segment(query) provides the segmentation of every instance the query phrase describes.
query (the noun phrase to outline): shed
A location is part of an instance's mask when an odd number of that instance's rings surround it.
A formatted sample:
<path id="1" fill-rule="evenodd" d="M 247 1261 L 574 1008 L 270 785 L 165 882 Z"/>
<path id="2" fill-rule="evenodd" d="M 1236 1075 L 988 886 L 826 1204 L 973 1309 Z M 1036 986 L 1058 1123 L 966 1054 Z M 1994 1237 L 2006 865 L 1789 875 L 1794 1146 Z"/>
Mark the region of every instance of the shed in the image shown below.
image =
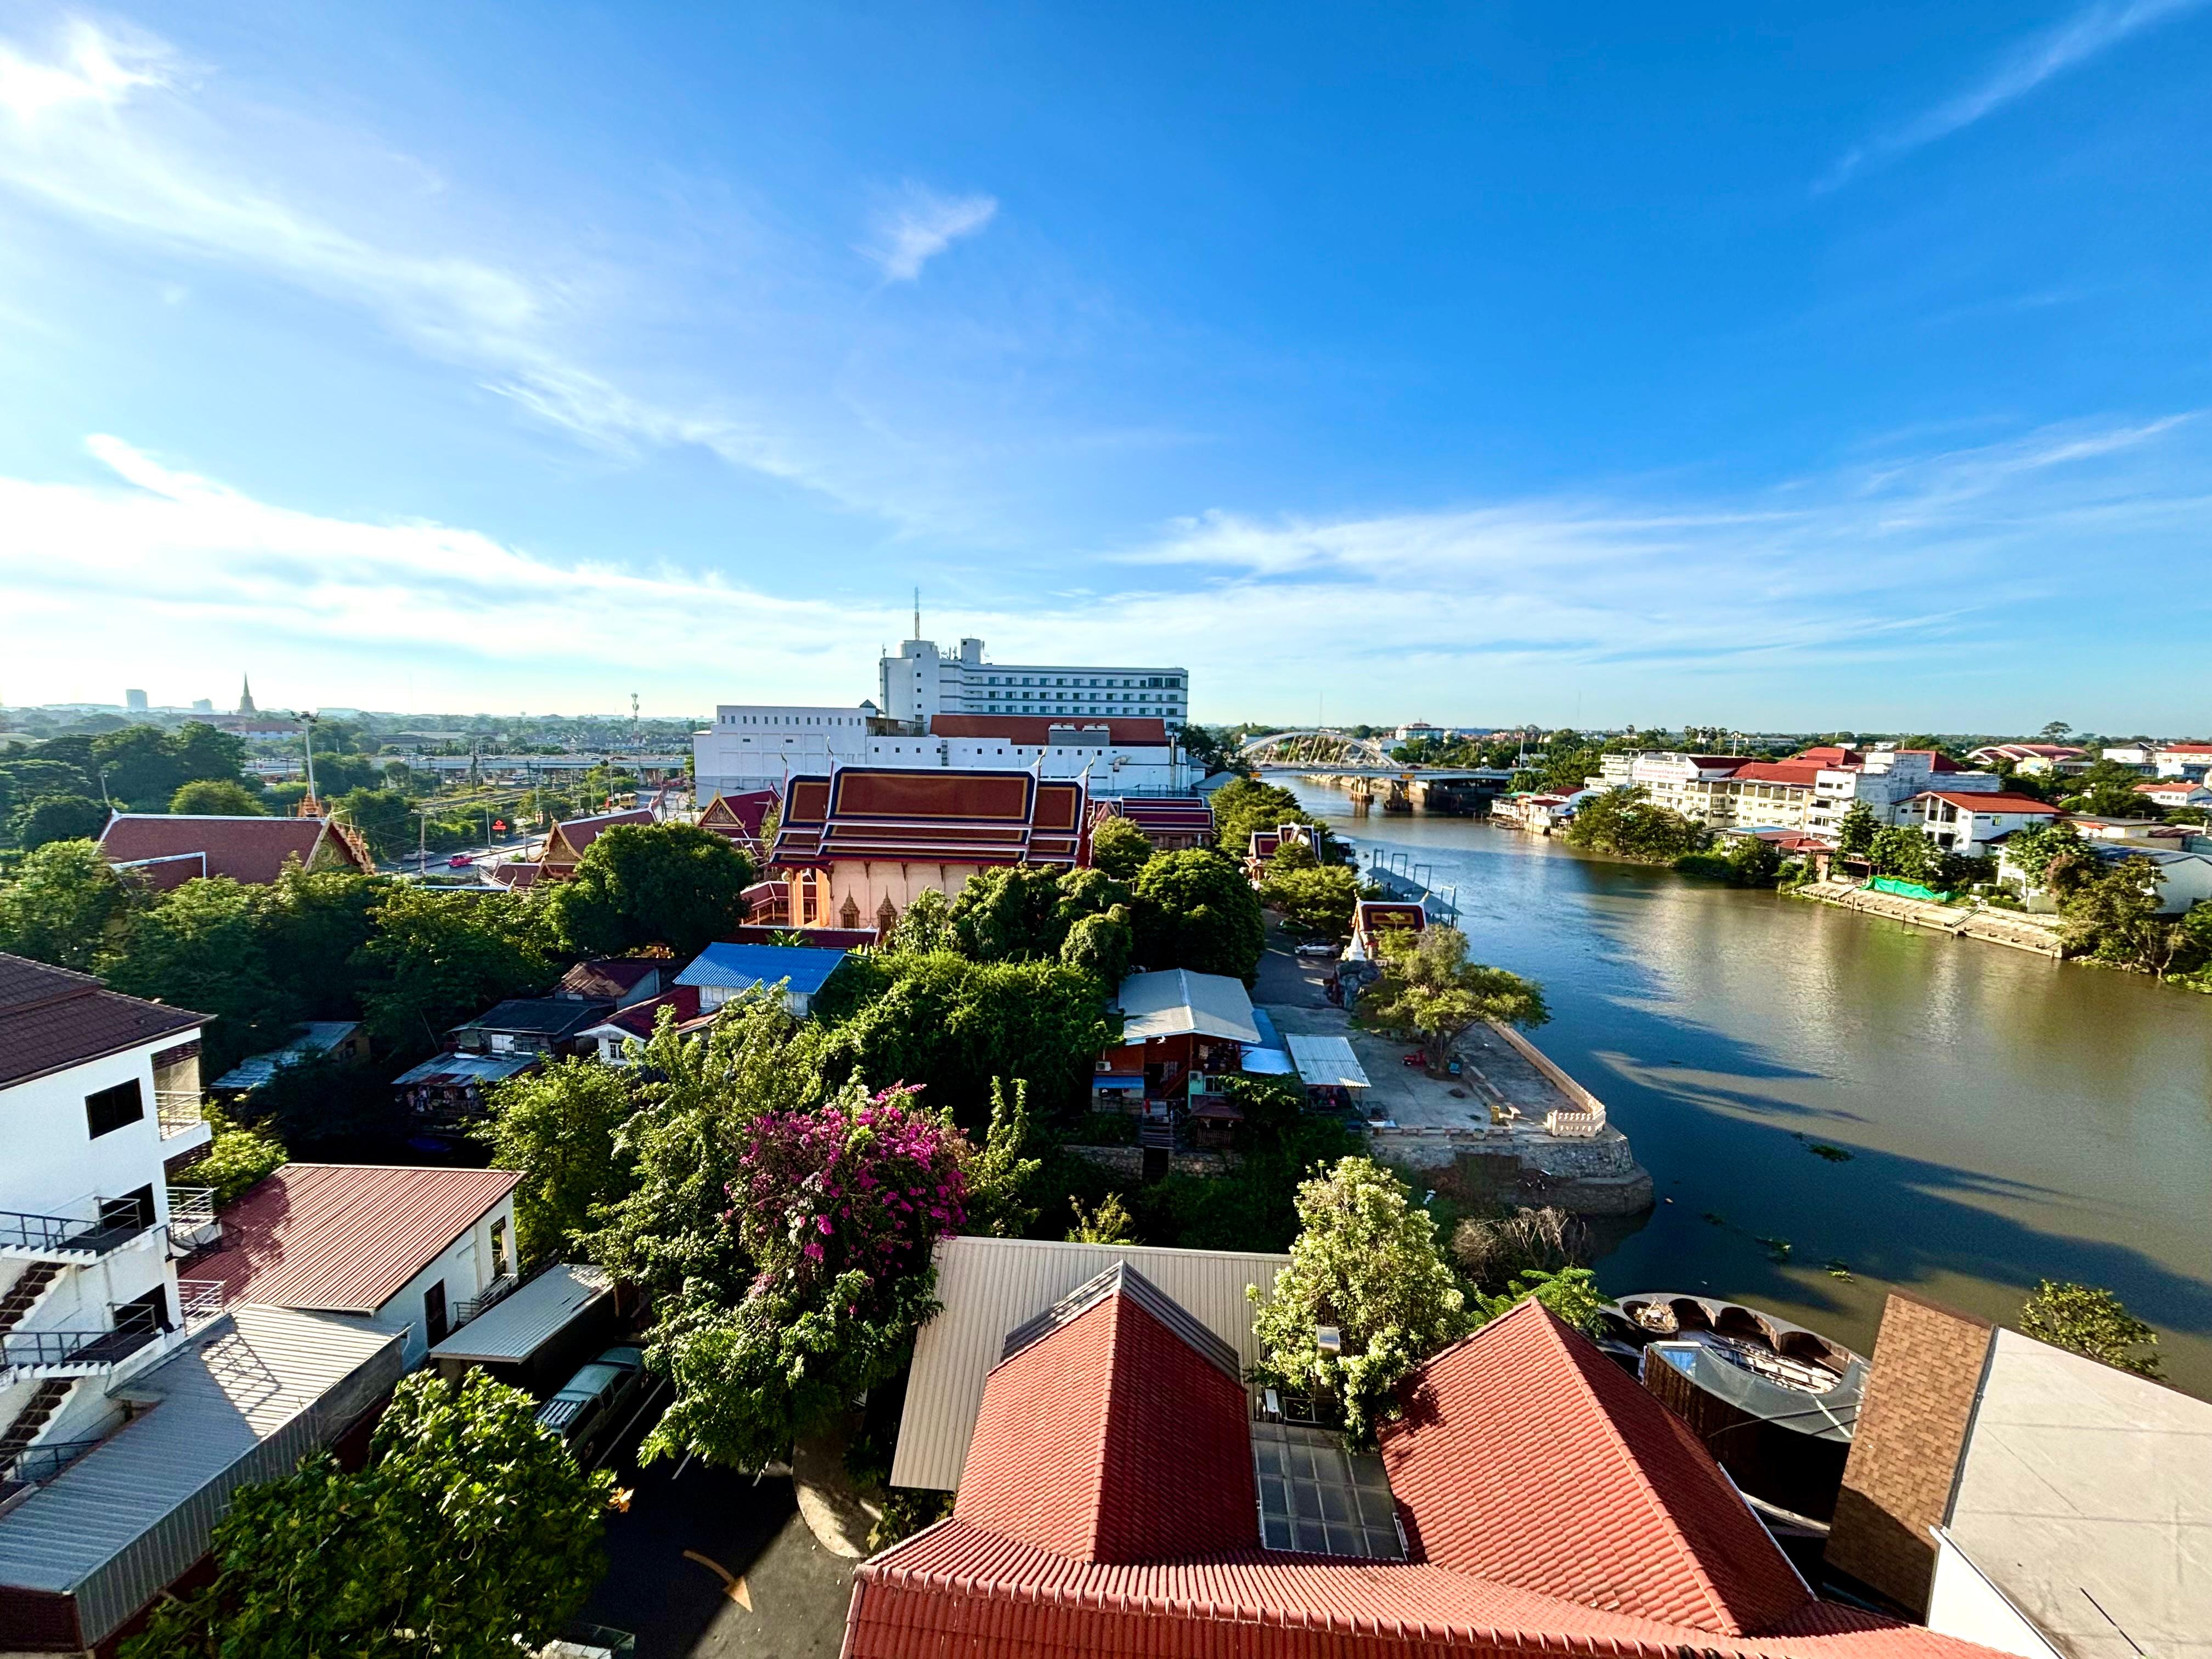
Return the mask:
<path id="1" fill-rule="evenodd" d="M 366 1060 L 370 1051 L 362 1025 L 359 1022 L 319 1021 L 301 1024 L 289 1041 L 277 1048 L 247 1057 L 209 1085 L 213 1089 L 246 1094 L 266 1085 L 280 1069 L 338 1054 L 355 1060 Z"/>
<path id="2" fill-rule="evenodd" d="M 615 1304 L 611 1276 L 593 1265 L 562 1263 L 546 1269 L 432 1348 L 428 1358 L 450 1379 L 471 1365 L 482 1365 L 500 1378 L 541 1393 L 568 1374 L 583 1349 L 596 1350 L 612 1340 Z"/>
<path id="3" fill-rule="evenodd" d="M 1302 1081 L 1308 1086 L 1365 1089 L 1372 1086 L 1347 1038 L 1338 1036 L 1293 1033 L 1286 1036 L 1290 1054 Z"/>
<path id="4" fill-rule="evenodd" d="M 1156 1249 L 963 1236 L 945 1239 L 935 1249 L 940 1310 L 918 1334 L 890 1484 L 949 1491 L 957 1488 L 989 1373 L 1000 1362 L 1008 1334 L 1048 1311 L 1060 1299 L 1116 1264 L 1127 1262 L 1235 1352 L 1240 1370 L 1254 1365 L 1260 1354 L 1252 1328 L 1255 1309 L 1245 1287 L 1256 1285 L 1263 1298 L 1272 1294 L 1277 1275 L 1291 1260 L 1285 1255 Z"/>

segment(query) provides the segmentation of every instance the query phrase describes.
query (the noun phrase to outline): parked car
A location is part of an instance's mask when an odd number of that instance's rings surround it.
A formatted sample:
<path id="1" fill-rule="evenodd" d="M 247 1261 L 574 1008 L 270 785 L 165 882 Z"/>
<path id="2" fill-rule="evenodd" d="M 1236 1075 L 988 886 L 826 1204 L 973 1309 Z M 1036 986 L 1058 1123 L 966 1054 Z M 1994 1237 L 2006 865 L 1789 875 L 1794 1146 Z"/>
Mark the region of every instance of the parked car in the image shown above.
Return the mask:
<path id="1" fill-rule="evenodd" d="M 648 1384 L 641 1350 L 634 1346 L 611 1347 L 577 1371 L 538 1411 L 537 1422 L 557 1432 L 573 1449 L 598 1443 L 605 1432 L 617 1425 Z"/>
<path id="2" fill-rule="evenodd" d="M 453 855 L 449 860 L 449 868 L 470 868 L 474 861 L 471 854 L 461 854 Z"/>
<path id="3" fill-rule="evenodd" d="M 1334 961 L 1340 956 L 1340 947 L 1331 944 L 1316 942 L 1298 945 L 1295 949 L 1295 955 L 1299 959 L 1308 961 Z"/>

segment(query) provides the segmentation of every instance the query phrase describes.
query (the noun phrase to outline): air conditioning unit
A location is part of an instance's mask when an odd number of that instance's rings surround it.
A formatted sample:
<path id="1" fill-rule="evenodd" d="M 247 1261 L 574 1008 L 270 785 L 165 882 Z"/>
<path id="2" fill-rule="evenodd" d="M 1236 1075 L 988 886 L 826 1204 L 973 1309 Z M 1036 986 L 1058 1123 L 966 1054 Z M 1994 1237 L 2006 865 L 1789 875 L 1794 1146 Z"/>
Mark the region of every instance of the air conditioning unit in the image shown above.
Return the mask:
<path id="1" fill-rule="evenodd" d="M 1111 1062 L 1104 1059 L 1098 1059 L 1094 1063 L 1094 1070 L 1096 1073 L 1103 1074 L 1110 1073 L 1112 1068 Z"/>

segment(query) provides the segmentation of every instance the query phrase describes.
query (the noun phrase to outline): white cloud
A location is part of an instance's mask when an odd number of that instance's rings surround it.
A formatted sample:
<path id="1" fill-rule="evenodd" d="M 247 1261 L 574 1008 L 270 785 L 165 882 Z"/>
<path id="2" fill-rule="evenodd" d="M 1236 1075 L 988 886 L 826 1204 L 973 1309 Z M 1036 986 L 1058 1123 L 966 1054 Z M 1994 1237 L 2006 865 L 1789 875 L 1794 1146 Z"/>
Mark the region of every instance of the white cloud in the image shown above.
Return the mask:
<path id="1" fill-rule="evenodd" d="M 899 201 L 877 213 L 871 224 L 872 241 L 859 250 L 878 264 L 889 281 L 912 281 L 919 277 L 925 264 L 956 240 L 982 229 L 995 216 L 1000 204 L 988 195 L 944 196 L 915 184 L 907 185 Z"/>
<path id="2" fill-rule="evenodd" d="M 2203 0 L 2095 0 L 2053 27 L 2022 44 L 1978 82 L 1894 130 L 1846 153 L 1821 183 L 1822 190 L 1838 187 L 1869 162 L 1902 154 L 1948 137 L 2034 90 L 2046 81 L 2094 57 L 2146 27 L 2197 7 Z"/>

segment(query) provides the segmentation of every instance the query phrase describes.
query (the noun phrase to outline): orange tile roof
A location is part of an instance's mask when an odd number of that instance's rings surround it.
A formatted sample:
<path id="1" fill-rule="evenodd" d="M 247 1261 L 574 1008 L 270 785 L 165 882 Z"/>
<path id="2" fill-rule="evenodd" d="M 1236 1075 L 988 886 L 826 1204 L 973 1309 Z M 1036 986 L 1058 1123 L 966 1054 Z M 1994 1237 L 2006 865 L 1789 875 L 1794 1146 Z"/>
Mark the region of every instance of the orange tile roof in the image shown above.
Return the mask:
<path id="1" fill-rule="evenodd" d="M 513 1170 L 290 1164 L 265 1177 L 222 1214 L 222 1244 L 188 1265 L 187 1276 L 222 1280 L 230 1301 L 258 1302 L 305 1310 L 374 1313 L 501 1201 L 522 1177 Z"/>
<path id="2" fill-rule="evenodd" d="M 348 862 L 366 872 L 374 869 L 361 851 L 327 819 L 249 816 L 116 814 L 100 836 L 99 848 L 110 862 L 122 866 L 149 862 L 148 877 L 159 887 L 173 887 L 198 876 L 227 876 L 250 885 L 274 884 L 289 859 L 308 866 L 320 848 L 331 846 Z"/>

